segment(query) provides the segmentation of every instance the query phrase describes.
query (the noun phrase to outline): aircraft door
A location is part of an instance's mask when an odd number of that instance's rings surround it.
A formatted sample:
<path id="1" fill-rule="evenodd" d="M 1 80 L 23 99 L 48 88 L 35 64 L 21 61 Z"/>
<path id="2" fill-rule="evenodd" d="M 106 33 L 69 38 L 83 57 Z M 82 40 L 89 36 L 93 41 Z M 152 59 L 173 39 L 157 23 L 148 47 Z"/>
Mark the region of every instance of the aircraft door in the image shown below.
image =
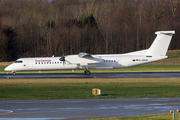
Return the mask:
<path id="1" fill-rule="evenodd" d="M 29 69 L 32 69 L 33 67 L 33 65 L 32 60 L 29 60 L 28 63 Z"/>

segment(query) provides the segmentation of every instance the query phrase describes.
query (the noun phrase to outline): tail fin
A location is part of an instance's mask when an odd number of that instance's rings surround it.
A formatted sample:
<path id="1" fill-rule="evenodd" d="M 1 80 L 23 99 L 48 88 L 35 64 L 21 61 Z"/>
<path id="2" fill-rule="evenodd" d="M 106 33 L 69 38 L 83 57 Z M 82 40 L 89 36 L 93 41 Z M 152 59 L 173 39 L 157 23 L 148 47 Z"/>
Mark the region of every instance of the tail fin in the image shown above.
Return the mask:
<path id="1" fill-rule="evenodd" d="M 147 51 L 146 55 L 156 55 L 165 56 L 167 52 L 170 42 L 172 38 L 173 34 L 175 34 L 175 31 L 158 31 L 154 33 L 158 35 L 157 36 L 154 41 L 150 47 Z"/>

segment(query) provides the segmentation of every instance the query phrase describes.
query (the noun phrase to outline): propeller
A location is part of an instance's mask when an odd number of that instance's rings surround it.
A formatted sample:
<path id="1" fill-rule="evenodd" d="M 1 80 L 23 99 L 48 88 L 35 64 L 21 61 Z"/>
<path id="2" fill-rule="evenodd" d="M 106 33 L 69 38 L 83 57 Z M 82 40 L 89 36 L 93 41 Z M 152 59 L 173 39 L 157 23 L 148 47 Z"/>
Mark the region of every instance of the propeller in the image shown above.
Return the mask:
<path id="1" fill-rule="evenodd" d="M 59 60 L 63 62 L 63 67 L 65 63 L 65 61 L 66 61 L 63 53 L 62 52 L 62 56 Z"/>
<path id="2" fill-rule="evenodd" d="M 62 57 L 59 58 L 59 60 L 63 62 L 63 67 L 65 63 L 72 64 L 72 63 L 66 60 L 64 54 L 62 52 Z"/>
<path id="3" fill-rule="evenodd" d="M 64 56 L 59 59 L 61 61 L 65 61 L 65 57 Z"/>

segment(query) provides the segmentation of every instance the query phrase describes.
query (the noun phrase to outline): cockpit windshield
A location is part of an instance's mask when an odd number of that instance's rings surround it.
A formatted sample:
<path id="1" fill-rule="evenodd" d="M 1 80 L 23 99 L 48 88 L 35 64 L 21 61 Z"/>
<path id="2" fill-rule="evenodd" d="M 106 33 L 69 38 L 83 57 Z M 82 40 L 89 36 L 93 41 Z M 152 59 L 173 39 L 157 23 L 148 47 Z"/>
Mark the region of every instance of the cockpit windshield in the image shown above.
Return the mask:
<path id="1" fill-rule="evenodd" d="M 13 63 L 23 63 L 23 61 L 18 60 Z"/>

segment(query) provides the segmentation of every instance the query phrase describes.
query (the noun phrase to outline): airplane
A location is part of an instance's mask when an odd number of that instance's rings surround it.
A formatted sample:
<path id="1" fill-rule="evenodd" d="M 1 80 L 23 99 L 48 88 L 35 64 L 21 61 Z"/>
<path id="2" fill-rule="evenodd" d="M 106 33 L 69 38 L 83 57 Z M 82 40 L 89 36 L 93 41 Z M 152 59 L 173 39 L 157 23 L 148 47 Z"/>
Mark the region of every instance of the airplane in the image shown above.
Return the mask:
<path id="1" fill-rule="evenodd" d="M 105 54 L 93 55 L 88 53 L 82 52 L 77 55 L 68 55 L 60 57 L 53 57 L 55 56 L 49 57 L 44 57 L 26 58 L 22 58 L 18 59 L 13 63 L 8 66 L 3 70 L 8 71 L 12 71 L 13 75 L 17 74 L 14 72 L 19 71 L 33 71 L 54 70 L 67 70 L 84 69 L 84 73 L 87 75 L 91 75 L 89 69 L 115 69 L 131 67 L 148 63 L 156 61 L 162 60 L 168 57 L 166 54 L 173 35 L 174 33 L 175 35 L 175 31 L 158 31 L 154 33 L 157 35 L 151 46 L 147 49 L 127 53 L 123 54 Z"/>

